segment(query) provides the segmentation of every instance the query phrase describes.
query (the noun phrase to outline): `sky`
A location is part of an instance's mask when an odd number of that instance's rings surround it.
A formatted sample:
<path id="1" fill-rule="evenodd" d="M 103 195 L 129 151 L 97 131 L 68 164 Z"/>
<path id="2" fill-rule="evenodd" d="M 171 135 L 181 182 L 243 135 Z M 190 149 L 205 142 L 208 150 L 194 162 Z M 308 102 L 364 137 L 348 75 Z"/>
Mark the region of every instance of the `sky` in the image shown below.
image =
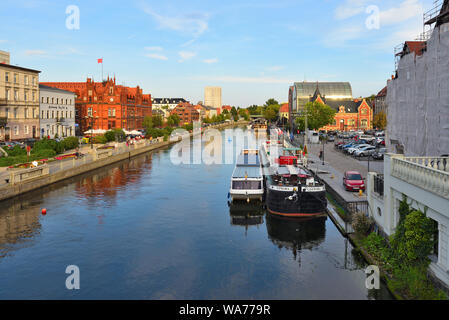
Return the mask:
<path id="1" fill-rule="evenodd" d="M 41 70 L 40 81 L 85 81 L 88 76 L 97 81 L 101 78 L 101 65 L 97 63 L 97 58 L 103 58 L 103 77 L 116 75 L 117 83 L 132 86 L 138 85 L 154 97 L 182 97 L 194 103 L 204 100 L 204 86 L 222 86 L 222 104 L 244 107 L 254 104 L 260 105 L 270 98 L 283 102 L 288 101 L 288 88 L 296 81 L 347 81 L 351 83 L 354 97 L 368 96 L 381 90 L 394 72 L 394 47 L 407 40 L 414 40 L 423 30 L 423 13 L 432 8 L 434 0 L 278 0 L 225 1 L 207 0 L 172 1 L 130 0 L 126 1 L 104 0 L 1 0 L 0 17 L 0 50 L 11 52 L 11 64 Z"/>

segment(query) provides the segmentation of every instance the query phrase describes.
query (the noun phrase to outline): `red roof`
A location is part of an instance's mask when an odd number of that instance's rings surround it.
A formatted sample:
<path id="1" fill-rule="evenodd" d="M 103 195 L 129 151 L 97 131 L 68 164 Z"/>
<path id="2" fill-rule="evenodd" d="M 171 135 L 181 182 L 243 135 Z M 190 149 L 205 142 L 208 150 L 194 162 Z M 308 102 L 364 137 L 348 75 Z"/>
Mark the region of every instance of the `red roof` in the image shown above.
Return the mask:
<path id="1" fill-rule="evenodd" d="M 288 103 L 285 103 L 281 105 L 279 112 L 282 113 L 288 113 L 289 111 L 289 107 Z"/>
<path id="2" fill-rule="evenodd" d="M 387 86 L 385 86 L 377 95 L 377 97 L 383 97 L 387 95 Z"/>

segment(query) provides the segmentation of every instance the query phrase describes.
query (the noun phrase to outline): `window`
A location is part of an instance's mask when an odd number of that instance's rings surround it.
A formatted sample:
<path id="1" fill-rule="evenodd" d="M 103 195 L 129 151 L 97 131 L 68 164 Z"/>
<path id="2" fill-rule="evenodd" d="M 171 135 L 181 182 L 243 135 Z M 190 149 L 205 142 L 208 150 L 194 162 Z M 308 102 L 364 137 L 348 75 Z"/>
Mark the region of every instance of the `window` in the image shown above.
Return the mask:
<path id="1" fill-rule="evenodd" d="M 52 104 L 54 104 L 54 98 L 52 98 L 51 101 Z"/>
<path id="2" fill-rule="evenodd" d="M 59 100 L 60 99 L 56 98 L 56 104 L 59 104 Z"/>
<path id="3" fill-rule="evenodd" d="M 28 108 L 25 108 L 24 110 L 24 114 L 25 118 L 27 118 L 28 110 Z"/>
<path id="4" fill-rule="evenodd" d="M 32 91 L 32 100 L 33 102 L 36 100 L 35 97 L 36 99 L 35 92 L 36 91 Z"/>
<path id="5" fill-rule="evenodd" d="M 24 128 L 24 133 L 27 134 L 29 133 L 29 129 L 27 125 L 25 125 Z"/>
<path id="6" fill-rule="evenodd" d="M 10 117 L 10 109 L 8 108 L 6 108 L 5 111 L 7 117 Z"/>
<path id="7" fill-rule="evenodd" d="M 54 119 L 54 110 L 52 110 L 52 119 Z"/>
<path id="8" fill-rule="evenodd" d="M 5 75 L 5 82 L 9 82 L 9 72 L 6 72 Z"/>
<path id="9" fill-rule="evenodd" d="M 10 90 L 8 89 L 6 89 L 5 96 L 7 100 L 10 100 Z"/>
<path id="10" fill-rule="evenodd" d="M 14 135 L 19 135 L 19 127 L 18 126 L 14 126 Z"/>
<path id="11" fill-rule="evenodd" d="M 24 101 L 27 101 L 28 93 L 28 92 L 26 89 L 24 92 Z"/>
<path id="12" fill-rule="evenodd" d="M 34 118 L 38 118 L 38 112 L 36 112 L 37 110 L 38 109 L 34 108 L 32 110 L 32 117 Z"/>
<path id="13" fill-rule="evenodd" d="M 16 74 L 14 74 L 14 83 L 17 84 L 18 82 L 18 75 Z"/>
<path id="14" fill-rule="evenodd" d="M 43 110 L 42 109 L 41 115 L 41 119 L 44 119 L 44 114 L 45 114 Z"/>
<path id="15" fill-rule="evenodd" d="M 14 90 L 14 99 L 16 102 L 19 98 L 19 94 L 18 90 Z"/>
<path id="16" fill-rule="evenodd" d="M 28 77 L 26 74 L 24 77 L 25 85 L 28 85 Z"/>
<path id="17" fill-rule="evenodd" d="M 368 125 L 367 126 L 368 122 L 366 119 L 362 119 L 364 120 L 361 120 L 361 127 L 366 128 Z"/>
<path id="18" fill-rule="evenodd" d="M 365 108 L 364 108 L 361 110 L 361 114 L 364 115 L 368 114 L 367 113 L 367 109 Z"/>
<path id="19" fill-rule="evenodd" d="M 91 106 L 89 109 L 88 107 L 88 116 L 92 116 L 93 115 Z"/>
<path id="20" fill-rule="evenodd" d="M 33 77 L 33 85 L 36 85 L 36 77 Z"/>
<path id="21" fill-rule="evenodd" d="M 17 118 L 18 116 L 18 108 L 14 108 L 14 118 Z"/>

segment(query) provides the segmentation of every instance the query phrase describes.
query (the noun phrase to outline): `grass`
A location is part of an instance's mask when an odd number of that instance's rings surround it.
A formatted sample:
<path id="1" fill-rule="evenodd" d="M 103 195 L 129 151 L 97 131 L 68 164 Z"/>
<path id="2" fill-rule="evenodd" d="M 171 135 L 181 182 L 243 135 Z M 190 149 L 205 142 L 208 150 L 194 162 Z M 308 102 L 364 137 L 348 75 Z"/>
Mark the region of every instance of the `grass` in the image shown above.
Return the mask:
<path id="1" fill-rule="evenodd" d="M 328 193 L 326 193 L 326 197 L 327 199 L 333 206 L 342 219 L 346 221 L 347 218 L 348 220 L 348 216 L 347 213 L 344 208 L 340 206 L 332 196 Z"/>

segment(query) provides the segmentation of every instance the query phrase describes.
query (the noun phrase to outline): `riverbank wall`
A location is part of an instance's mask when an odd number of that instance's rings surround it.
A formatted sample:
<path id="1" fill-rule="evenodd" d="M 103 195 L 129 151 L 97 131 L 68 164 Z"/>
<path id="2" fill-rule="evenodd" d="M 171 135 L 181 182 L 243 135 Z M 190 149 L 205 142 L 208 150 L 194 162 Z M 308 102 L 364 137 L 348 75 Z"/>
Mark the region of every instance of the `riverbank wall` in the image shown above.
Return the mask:
<path id="1" fill-rule="evenodd" d="M 78 160 L 74 159 L 60 160 L 56 163 L 46 164 L 45 170 L 40 170 L 42 174 L 28 178 L 24 181 L 14 182 L 16 179 L 4 187 L 0 187 L 0 202 L 20 195 L 88 172 L 149 152 L 169 146 L 178 142 L 177 140 L 173 141 L 165 141 L 161 138 L 158 140 L 143 140 L 139 143 L 127 146 L 123 143 L 115 145 L 114 149 L 93 149 L 91 153 Z M 208 127 L 208 128 L 223 129 L 246 124 L 246 122 L 238 122 L 236 123 L 226 123 Z M 33 169 L 24 169 L 13 173 L 16 176 L 29 176 Z M 194 133 L 190 133 L 191 138 Z"/>

